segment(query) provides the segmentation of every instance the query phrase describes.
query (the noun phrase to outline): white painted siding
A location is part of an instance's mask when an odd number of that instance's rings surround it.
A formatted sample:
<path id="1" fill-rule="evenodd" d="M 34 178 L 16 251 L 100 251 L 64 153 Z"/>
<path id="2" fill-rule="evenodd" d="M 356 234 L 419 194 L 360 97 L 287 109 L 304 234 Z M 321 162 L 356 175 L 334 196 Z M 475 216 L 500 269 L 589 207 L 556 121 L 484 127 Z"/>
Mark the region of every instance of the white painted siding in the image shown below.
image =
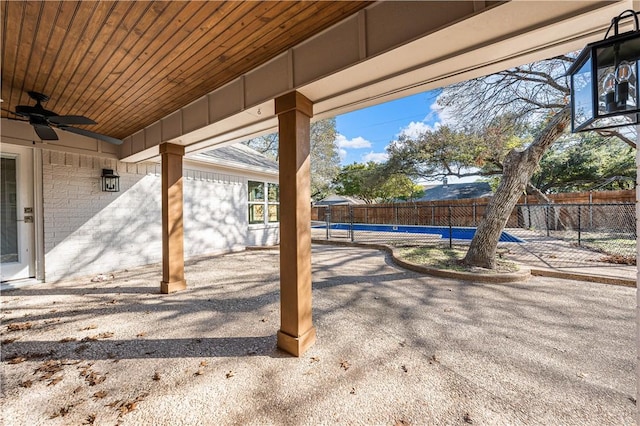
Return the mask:
<path id="1" fill-rule="evenodd" d="M 67 277 L 90 276 L 162 261 L 161 226 L 161 186 L 160 165 L 151 163 L 147 164 L 120 163 L 114 160 L 77 154 L 43 150 L 43 192 L 45 264 L 45 281 L 56 281 Z M 255 231 L 249 232 L 247 220 L 247 177 L 219 173 L 185 170 L 184 196 L 185 258 L 245 249 L 246 245 L 273 244 L 273 238 L 255 237 Z M 120 176 L 120 192 L 114 193 L 102 192 L 100 186 L 101 168 L 113 168 Z"/>
<path id="2" fill-rule="evenodd" d="M 247 235 L 247 216 L 246 212 L 247 198 L 246 180 L 239 177 L 225 175 L 222 180 L 200 180 L 196 178 L 184 178 L 184 216 L 185 238 L 185 257 L 239 250 L 244 249 L 246 245 Z"/>

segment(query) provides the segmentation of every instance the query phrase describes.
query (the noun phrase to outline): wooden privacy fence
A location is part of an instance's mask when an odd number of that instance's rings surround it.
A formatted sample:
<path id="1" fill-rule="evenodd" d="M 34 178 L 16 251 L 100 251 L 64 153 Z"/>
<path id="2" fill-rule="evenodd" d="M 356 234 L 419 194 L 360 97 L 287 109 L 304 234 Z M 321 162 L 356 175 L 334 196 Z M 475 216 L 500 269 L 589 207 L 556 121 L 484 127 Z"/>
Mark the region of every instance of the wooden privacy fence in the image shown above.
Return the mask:
<path id="1" fill-rule="evenodd" d="M 478 198 L 474 199 L 448 200 L 383 204 L 334 205 L 330 206 L 312 206 L 312 221 L 326 221 L 329 213 L 331 222 L 339 223 L 398 224 L 405 225 L 460 226 L 476 226 L 484 216 L 490 198 Z M 583 192 L 575 193 L 552 194 L 547 197 L 555 204 L 549 204 L 545 212 L 545 226 L 555 229 L 564 222 L 562 218 L 577 215 L 563 213 L 563 209 L 569 209 L 568 204 L 585 206 L 587 217 L 591 226 L 607 221 L 607 216 L 599 210 L 594 216 L 594 208 L 589 209 L 588 205 L 607 204 L 624 204 L 635 203 L 635 190 L 621 190 L 617 191 Z M 540 225 L 531 218 L 531 207 L 527 211 L 527 206 L 546 204 L 531 196 L 523 196 L 511 214 L 506 227 L 521 227 L 528 228 Z"/>

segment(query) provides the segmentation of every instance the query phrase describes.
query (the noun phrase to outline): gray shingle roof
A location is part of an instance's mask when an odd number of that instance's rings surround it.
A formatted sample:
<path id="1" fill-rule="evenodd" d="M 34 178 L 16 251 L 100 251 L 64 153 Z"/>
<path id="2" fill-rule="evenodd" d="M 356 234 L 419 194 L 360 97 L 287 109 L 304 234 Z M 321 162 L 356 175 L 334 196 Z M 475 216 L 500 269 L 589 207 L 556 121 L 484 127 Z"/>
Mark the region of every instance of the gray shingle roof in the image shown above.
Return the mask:
<path id="1" fill-rule="evenodd" d="M 364 204 L 365 202 L 359 199 L 351 197 L 336 195 L 330 195 L 319 201 L 313 204 L 318 205 L 337 205 L 358 204 Z"/>
<path id="2" fill-rule="evenodd" d="M 227 164 L 231 166 L 240 166 L 246 169 L 264 169 L 275 172 L 279 171 L 278 163 L 265 156 L 257 151 L 242 144 L 234 144 L 211 150 L 200 154 L 204 157 L 220 164 Z"/>
<path id="3" fill-rule="evenodd" d="M 488 182 L 474 182 L 470 183 L 465 183 L 441 185 L 436 186 L 425 190 L 424 196 L 415 201 L 427 201 L 461 199 L 478 198 L 492 196 L 493 193 Z"/>

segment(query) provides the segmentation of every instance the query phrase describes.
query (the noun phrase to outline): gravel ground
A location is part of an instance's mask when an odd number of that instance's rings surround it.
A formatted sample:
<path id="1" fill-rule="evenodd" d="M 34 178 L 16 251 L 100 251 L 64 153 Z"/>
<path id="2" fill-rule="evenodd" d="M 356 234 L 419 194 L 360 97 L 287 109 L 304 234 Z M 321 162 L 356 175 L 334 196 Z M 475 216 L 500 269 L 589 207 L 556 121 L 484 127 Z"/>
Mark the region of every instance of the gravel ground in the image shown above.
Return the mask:
<path id="1" fill-rule="evenodd" d="M 0 420 L 6 425 L 117 425 L 319 425 L 323 424 L 374 425 L 540 424 L 545 425 L 622 425 L 635 423 L 635 288 L 535 277 L 522 284 L 481 284 L 427 277 L 393 266 L 380 251 L 346 247 L 313 246 L 314 318 L 319 340 L 302 358 L 293 358 L 275 349 L 279 318 L 278 252 L 274 250 L 241 252 L 187 263 L 188 290 L 170 295 L 159 295 L 160 269 L 158 265 L 120 272 L 102 282 L 75 280 L 54 284 L 41 284 L 5 292 L 0 296 L 2 353 L 2 409 Z"/>

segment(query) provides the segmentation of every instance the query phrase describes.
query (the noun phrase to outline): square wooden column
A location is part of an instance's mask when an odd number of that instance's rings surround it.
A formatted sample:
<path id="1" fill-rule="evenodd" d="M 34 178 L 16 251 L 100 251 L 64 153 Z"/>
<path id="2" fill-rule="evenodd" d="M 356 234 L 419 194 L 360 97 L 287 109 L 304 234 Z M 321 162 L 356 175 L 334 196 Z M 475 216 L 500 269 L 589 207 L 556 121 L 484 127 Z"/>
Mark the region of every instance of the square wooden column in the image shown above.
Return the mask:
<path id="1" fill-rule="evenodd" d="M 275 99 L 275 112 L 278 116 L 279 124 L 279 173 L 280 195 L 280 293 L 281 327 L 277 334 L 277 343 L 279 348 L 295 356 L 300 356 L 315 342 L 316 334 L 312 322 L 311 238 L 310 149 L 310 119 L 312 115 L 312 102 L 297 92 L 292 92 Z"/>
<path id="2" fill-rule="evenodd" d="M 184 241 L 183 218 L 183 158 L 185 151 L 183 146 L 168 143 L 164 143 L 159 146 L 161 156 L 162 190 L 162 218 L 163 278 L 161 284 L 161 293 L 166 294 L 186 289 L 186 282 L 184 276 Z"/>

